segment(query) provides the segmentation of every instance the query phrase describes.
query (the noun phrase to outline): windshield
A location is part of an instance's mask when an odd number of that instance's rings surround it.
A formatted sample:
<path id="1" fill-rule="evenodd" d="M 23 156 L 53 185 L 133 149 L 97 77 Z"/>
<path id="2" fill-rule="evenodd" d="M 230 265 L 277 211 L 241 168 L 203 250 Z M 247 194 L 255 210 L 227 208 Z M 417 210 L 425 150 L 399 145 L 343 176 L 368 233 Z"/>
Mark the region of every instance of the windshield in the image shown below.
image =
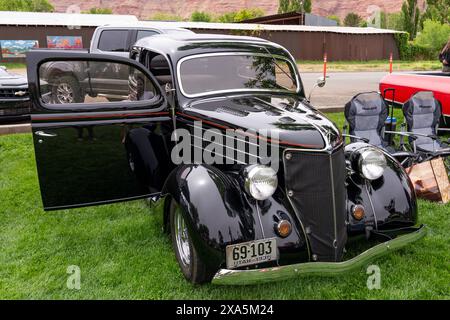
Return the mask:
<path id="1" fill-rule="evenodd" d="M 296 92 L 298 87 L 296 75 L 293 66 L 290 61 L 282 57 L 277 56 L 249 54 L 248 53 L 240 54 L 215 54 L 189 57 L 179 63 L 179 70 L 180 86 L 182 91 L 185 96 L 190 97 L 198 96 L 215 92 L 243 90 L 259 90 Z"/>

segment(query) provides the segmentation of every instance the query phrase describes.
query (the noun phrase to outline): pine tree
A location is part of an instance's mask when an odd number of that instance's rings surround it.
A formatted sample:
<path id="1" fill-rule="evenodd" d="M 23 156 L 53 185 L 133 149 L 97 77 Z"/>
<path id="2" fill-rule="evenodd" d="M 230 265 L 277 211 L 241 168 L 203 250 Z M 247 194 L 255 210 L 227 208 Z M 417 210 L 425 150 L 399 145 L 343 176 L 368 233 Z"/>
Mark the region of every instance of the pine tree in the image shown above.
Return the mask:
<path id="1" fill-rule="evenodd" d="M 290 1 L 291 0 L 279 0 L 279 4 L 278 13 L 285 13 L 289 11 Z"/>
<path id="2" fill-rule="evenodd" d="M 297 12 L 304 12 L 311 13 L 312 7 L 312 0 L 279 0 L 279 4 L 278 13 Z"/>
<path id="3" fill-rule="evenodd" d="M 408 0 L 403 3 L 402 7 L 403 23 L 403 29 L 408 32 L 410 36 L 410 40 L 412 40 L 416 37 L 417 33 L 418 25 L 420 17 L 420 12 L 418 6 L 417 0 Z"/>

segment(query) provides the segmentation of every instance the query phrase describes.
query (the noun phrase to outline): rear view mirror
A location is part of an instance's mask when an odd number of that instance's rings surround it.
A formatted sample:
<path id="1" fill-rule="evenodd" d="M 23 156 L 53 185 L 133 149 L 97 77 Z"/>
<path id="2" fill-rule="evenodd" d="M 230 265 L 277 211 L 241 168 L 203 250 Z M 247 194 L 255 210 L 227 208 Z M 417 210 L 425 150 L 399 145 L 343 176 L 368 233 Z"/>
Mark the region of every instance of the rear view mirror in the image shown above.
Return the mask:
<path id="1" fill-rule="evenodd" d="M 318 87 L 322 88 L 323 87 L 325 86 L 326 82 L 326 78 L 322 76 L 318 78 L 316 83 Z"/>
<path id="2" fill-rule="evenodd" d="M 326 83 L 326 77 L 322 76 L 317 79 L 316 83 L 310 93 L 308 97 L 308 101 L 312 100 L 311 99 L 311 96 L 315 88 L 319 87 L 320 88 L 324 87 Z"/>

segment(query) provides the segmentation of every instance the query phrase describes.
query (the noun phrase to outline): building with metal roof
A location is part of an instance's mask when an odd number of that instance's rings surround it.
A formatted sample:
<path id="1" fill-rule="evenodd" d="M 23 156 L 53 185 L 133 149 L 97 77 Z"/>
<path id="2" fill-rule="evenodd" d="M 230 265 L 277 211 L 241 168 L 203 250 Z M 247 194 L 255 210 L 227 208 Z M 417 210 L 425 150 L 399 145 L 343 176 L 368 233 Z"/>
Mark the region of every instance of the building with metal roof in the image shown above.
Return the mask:
<path id="1" fill-rule="evenodd" d="M 398 31 L 372 28 L 362 28 L 331 26 L 282 25 L 255 23 L 218 23 L 196 22 L 140 21 L 134 16 L 130 15 L 75 14 L 61 13 L 7 12 L 0 12 L 0 46 L 2 46 L 2 53 L 0 61 L 24 61 L 24 55 L 12 53 L 3 47 L 15 41 L 20 45 L 24 43 L 29 46 L 45 48 L 52 45 L 52 39 L 62 39 L 66 42 L 76 41 L 79 48 L 89 48 L 91 39 L 96 27 L 103 25 L 122 26 L 154 26 L 164 28 L 185 28 L 198 33 L 227 34 L 253 36 L 259 37 L 279 44 L 287 48 L 297 60 L 317 60 L 322 59 L 325 51 L 328 55 L 329 60 L 370 60 L 387 59 L 392 52 L 394 59 L 398 58 L 398 50 L 394 35 Z"/>
<path id="2" fill-rule="evenodd" d="M 55 13 L 33 12 L 24 12 L 0 11 L 0 25 L 7 26 L 5 25 L 18 26 L 63 26 L 96 27 L 102 25 L 112 23 L 130 23 L 139 21 L 135 15 L 118 15 L 96 14 L 66 13 Z"/>

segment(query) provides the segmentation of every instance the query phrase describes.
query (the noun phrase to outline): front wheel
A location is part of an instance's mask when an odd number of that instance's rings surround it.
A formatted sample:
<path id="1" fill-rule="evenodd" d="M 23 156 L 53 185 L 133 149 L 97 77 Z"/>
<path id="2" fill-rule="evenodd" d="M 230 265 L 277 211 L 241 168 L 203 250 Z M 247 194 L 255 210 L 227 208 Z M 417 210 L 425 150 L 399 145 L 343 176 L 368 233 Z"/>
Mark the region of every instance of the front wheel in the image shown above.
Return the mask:
<path id="1" fill-rule="evenodd" d="M 182 209 L 175 200 L 171 199 L 169 210 L 170 218 L 170 225 L 172 244 L 180 268 L 186 279 L 193 283 L 198 284 L 208 282 L 210 282 L 216 270 L 212 270 L 208 268 L 198 255 L 194 247 L 187 227 Z"/>
<path id="2" fill-rule="evenodd" d="M 60 104 L 82 103 L 84 100 L 82 96 L 81 89 L 78 80 L 71 76 L 61 76 L 52 80 L 53 84 L 52 91 L 53 103 Z"/>

